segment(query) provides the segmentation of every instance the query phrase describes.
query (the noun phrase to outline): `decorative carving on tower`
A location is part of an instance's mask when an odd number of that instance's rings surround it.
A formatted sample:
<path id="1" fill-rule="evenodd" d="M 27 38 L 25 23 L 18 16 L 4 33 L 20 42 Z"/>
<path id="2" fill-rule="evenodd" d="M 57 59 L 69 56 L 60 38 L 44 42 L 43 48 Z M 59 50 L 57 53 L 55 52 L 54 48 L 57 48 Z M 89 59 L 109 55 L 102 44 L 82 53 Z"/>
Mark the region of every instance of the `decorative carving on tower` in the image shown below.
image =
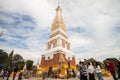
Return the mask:
<path id="1" fill-rule="evenodd" d="M 63 64 L 65 61 L 63 54 L 60 54 L 58 62 L 59 62 L 59 67 L 60 69 L 63 65 Z"/>

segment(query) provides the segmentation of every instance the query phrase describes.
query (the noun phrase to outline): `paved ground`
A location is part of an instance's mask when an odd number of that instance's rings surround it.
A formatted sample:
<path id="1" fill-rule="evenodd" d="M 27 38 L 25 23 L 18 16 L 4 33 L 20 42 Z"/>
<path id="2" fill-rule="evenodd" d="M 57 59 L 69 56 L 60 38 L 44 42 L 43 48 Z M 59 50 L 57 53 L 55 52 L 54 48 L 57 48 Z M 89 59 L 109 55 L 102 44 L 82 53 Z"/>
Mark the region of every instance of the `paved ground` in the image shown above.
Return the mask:
<path id="1" fill-rule="evenodd" d="M 80 80 L 78 78 L 74 78 L 66 79 L 58 79 L 48 78 L 44 79 L 47 80 Z M 42 78 L 35 77 L 31 77 L 28 79 L 22 79 L 25 80 L 42 80 Z M 104 80 L 113 80 L 112 77 L 104 77 Z M 6 80 L 6 78 L 4 79 L 1 78 L 3 77 L 0 77 L 0 80 Z M 18 80 L 18 78 L 17 76 L 15 80 Z M 10 77 L 10 80 L 12 80 L 12 77 Z M 98 80 L 97 78 L 96 80 Z M 119 80 L 120 80 L 120 79 L 119 78 Z"/>

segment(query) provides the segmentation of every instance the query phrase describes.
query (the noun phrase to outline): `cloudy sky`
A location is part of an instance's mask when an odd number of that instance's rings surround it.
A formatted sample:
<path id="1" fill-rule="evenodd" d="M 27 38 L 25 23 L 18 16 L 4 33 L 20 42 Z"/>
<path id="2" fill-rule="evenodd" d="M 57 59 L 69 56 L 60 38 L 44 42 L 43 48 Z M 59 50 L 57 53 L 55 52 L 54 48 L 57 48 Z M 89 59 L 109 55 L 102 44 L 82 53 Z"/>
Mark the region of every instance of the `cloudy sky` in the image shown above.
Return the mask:
<path id="1" fill-rule="evenodd" d="M 109 57 L 112 57 L 119 58 L 120 54 L 120 0 L 61 0 L 61 6 L 63 10 L 62 14 L 64 18 L 67 28 L 67 33 L 69 40 L 71 43 L 71 49 L 74 53 L 76 55 L 76 59 L 87 59 L 92 57 L 98 60 L 103 60 Z M 0 49 L 3 49 L 9 53 L 14 49 L 15 53 L 20 54 L 26 59 L 31 59 L 35 61 L 35 64 L 45 50 L 46 48 L 46 42 L 48 41 L 51 30 L 51 25 L 56 13 L 55 9 L 57 6 L 58 1 L 56 0 L 0 0 L 0 30 L 4 33 L 0 38 Z"/>

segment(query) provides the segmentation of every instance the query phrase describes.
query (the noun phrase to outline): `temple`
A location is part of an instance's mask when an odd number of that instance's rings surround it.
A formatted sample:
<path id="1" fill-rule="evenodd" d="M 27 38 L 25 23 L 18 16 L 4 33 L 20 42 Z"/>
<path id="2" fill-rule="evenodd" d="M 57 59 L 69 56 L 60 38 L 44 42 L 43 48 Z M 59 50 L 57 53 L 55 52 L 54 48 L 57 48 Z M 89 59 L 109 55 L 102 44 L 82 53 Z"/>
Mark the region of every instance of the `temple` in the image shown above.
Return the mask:
<path id="1" fill-rule="evenodd" d="M 47 43 L 47 47 L 46 51 L 42 54 L 40 62 L 40 67 L 43 69 L 48 71 L 51 66 L 54 69 L 52 70 L 57 69 L 62 69 L 63 66 L 66 69 L 71 68 L 72 70 L 76 70 L 75 56 L 74 55 L 70 48 L 70 41 L 69 43 L 68 38 L 66 32 L 66 26 L 64 20 L 62 16 L 62 9 L 59 3 L 58 6 L 56 9 L 56 15 L 53 21 L 51 28 L 51 34 L 49 35 L 49 39 Z"/>

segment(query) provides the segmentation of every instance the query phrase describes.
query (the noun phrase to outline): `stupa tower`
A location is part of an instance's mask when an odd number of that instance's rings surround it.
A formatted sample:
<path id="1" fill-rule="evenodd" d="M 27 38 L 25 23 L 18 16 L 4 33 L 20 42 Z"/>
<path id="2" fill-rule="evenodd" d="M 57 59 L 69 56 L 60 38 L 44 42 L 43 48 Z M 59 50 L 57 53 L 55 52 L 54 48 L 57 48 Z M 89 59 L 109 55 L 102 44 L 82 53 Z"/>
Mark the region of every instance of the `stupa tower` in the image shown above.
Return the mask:
<path id="1" fill-rule="evenodd" d="M 66 26 L 62 16 L 62 8 L 60 7 L 60 3 L 58 3 L 58 7 L 56 9 L 56 15 L 53 21 L 51 28 L 51 33 L 49 37 L 49 39 L 47 43 L 47 48 L 43 55 L 42 55 L 41 59 L 41 63 L 40 65 L 43 69 L 48 70 L 51 65 L 53 69 L 54 68 L 59 68 L 60 66 L 60 62 L 61 60 L 63 64 L 64 62 L 64 65 L 66 68 L 70 67 L 75 70 L 76 68 L 75 57 L 73 53 L 70 49 L 70 41 L 69 43 L 68 38 L 66 34 Z"/>

